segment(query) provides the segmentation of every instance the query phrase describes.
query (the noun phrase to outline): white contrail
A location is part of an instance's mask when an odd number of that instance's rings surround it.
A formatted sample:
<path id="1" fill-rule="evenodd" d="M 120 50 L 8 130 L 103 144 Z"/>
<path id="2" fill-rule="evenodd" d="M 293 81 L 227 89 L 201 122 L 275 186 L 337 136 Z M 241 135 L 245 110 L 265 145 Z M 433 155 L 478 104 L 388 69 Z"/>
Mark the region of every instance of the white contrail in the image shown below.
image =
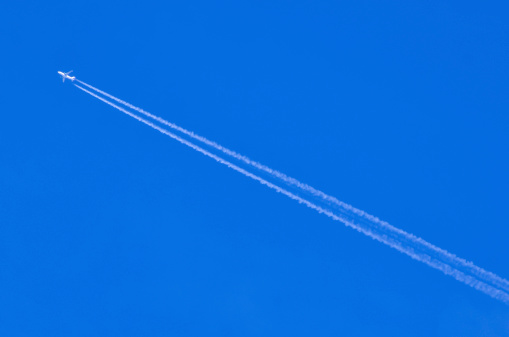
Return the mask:
<path id="1" fill-rule="evenodd" d="M 74 86 L 85 92 L 158 131 L 199 152 L 236 171 L 302 204 L 312 209 L 346 225 L 360 232 L 373 239 L 383 243 L 412 258 L 455 278 L 457 280 L 509 305 L 509 294 L 488 284 L 455 268 L 426 254 L 415 252 L 412 247 L 405 247 L 404 244 L 386 236 L 375 233 L 370 228 L 366 228 L 347 220 L 340 216 L 282 188 L 225 160 L 190 142 L 140 117 L 77 85 Z"/>
<path id="2" fill-rule="evenodd" d="M 279 179 L 288 185 L 295 186 L 300 189 L 311 194 L 316 197 L 320 198 L 340 211 L 351 213 L 368 221 L 373 225 L 382 228 L 387 234 L 398 238 L 398 240 L 406 240 L 412 243 L 420 249 L 427 251 L 429 255 L 436 255 L 440 257 L 440 260 L 446 261 L 455 266 L 468 269 L 470 273 L 481 279 L 509 292 L 509 281 L 495 274 L 477 266 L 472 262 L 468 261 L 457 256 L 428 242 L 421 238 L 397 228 L 382 220 L 350 205 L 339 200 L 338 199 L 284 174 L 280 172 L 233 151 L 181 127 L 162 118 L 154 115 L 86 83 L 76 79 L 80 83 L 97 92 L 155 120 L 176 130 L 190 137 L 216 149 L 238 160 L 269 174 L 274 177 Z"/>

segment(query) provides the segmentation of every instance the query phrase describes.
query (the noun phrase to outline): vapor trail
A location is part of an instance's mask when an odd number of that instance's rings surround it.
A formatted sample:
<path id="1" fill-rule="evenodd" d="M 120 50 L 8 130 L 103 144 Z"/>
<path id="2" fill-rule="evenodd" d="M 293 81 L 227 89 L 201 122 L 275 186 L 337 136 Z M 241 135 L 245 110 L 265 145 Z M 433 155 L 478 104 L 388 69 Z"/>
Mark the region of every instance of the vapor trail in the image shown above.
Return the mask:
<path id="1" fill-rule="evenodd" d="M 360 232 L 373 239 L 383 243 L 412 258 L 455 278 L 455 279 L 476 289 L 504 303 L 509 305 L 509 294 L 471 276 L 467 275 L 451 266 L 428 255 L 414 251 L 412 247 L 405 247 L 404 244 L 386 236 L 375 233 L 369 228 L 365 228 L 347 220 L 340 216 L 282 188 L 256 175 L 251 173 L 228 161 L 152 123 L 83 88 L 78 85 L 74 86 L 122 112 L 164 134 L 189 147 L 242 174 L 306 206 L 337 221 Z"/>
<path id="2" fill-rule="evenodd" d="M 439 259 L 459 268 L 467 269 L 469 273 L 474 275 L 478 278 L 494 285 L 509 292 L 509 281 L 495 274 L 477 266 L 473 263 L 457 256 L 428 242 L 421 238 L 395 227 L 384 221 L 376 217 L 339 200 L 338 199 L 297 180 L 269 167 L 207 139 L 166 120 L 150 113 L 88 84 L 77 79 L 76 81 L 101 94 L 165 125 L 228 155 L 276 178 L 288 185 L 296 187 L 321 199 L 348 217 L 352 217 L 352 214 L 363 219 L 371 226 L 375 226 L 381 228 L 386 234 L 394 237 L 400 240 L 404 240 L 413 243 L 414 248 L 425 251 L 431 256 L 437 256 Z"/>

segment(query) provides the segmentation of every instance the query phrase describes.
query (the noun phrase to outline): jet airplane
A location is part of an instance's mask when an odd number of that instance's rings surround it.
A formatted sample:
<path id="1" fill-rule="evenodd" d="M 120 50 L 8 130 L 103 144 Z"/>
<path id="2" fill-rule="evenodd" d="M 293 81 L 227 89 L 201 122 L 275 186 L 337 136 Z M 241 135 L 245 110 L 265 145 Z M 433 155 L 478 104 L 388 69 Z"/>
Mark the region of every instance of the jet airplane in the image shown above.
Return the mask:
<path id="1" fill-rule="evenodd" d="M 73 81 L 75 80 L 75 76 L 69 76 L 69 75 L 72 71 L 72 70 L 66 73 L 64 73 L 60 71 L 58 71 L 58 74 L 62 76 L 63 83 L 64 81 L 65 83 L 65 79 L 69 79 L 69 80 Z"/>

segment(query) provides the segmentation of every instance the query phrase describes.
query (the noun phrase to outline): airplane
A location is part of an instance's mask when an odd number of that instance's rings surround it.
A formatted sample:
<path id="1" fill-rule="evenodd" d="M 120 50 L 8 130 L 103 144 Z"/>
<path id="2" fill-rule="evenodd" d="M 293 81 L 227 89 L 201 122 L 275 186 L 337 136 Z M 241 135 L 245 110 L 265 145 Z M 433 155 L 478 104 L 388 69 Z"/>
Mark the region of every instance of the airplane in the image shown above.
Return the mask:
<path id="1" fill-rule="evenodd" d="M 72 70 L 66 73 L 64 73 L 60 71 L 58 71 L 58 74 L 62 76 L 63 83 L 64 81 L 65 83 L 65 79 L 69 79 L 69 80 L 73 81 L 75 80 L 75 76 L 69 76 L 69 75 L 72 71 Z"/>

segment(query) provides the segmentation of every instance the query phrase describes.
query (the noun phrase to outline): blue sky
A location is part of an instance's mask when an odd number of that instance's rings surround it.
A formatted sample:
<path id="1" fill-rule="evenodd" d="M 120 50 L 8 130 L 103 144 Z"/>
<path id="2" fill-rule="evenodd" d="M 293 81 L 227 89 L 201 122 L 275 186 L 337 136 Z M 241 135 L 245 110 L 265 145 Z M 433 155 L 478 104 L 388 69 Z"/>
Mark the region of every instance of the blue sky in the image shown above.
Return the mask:
<path id="1" fill-rule="evenodd" d="M 0 334 L 7 336 L 173 335 L 272 336 L 288 335 L 355 336 L 509 336 L 509 307 L 264 187 L 169 139 L 59 80 L 56 70 L 71 71 L 84 81 L 320 189 L 504 277 L 509 277 L 509 237 L 508 82 L 508 6 L 504 1 L 472 2 L 359 1 L 355 2 L 168 2 L 90 1 L 85 3 L 17 1 L 0 6 L 1 77 L 3 121 L 0 125 Z"/>

